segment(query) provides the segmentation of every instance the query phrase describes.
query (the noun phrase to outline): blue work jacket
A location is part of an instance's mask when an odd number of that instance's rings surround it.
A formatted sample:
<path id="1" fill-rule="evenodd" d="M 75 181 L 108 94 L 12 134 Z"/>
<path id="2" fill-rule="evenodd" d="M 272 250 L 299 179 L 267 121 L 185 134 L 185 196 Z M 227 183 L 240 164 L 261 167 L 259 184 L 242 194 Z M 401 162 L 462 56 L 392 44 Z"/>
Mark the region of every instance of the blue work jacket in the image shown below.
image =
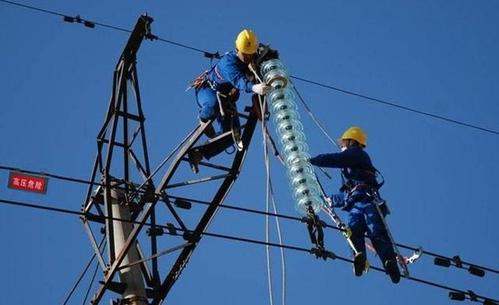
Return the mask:
<path id="1" fill-rule="evenodd" d="M 215 87 L 215 89 L 224 94 L 228 93 L 234 88 L 248 93 L 252 93 L 252 88 L 255 83 L 248 79 L 246 74 L 249 70 L 246 64 L 237 57 L 236 51 L 230 51 L 223 55 L 219 61 L 208 73 L 207 78 Z"/>
<path id="2" fill-rule="evenodd" d="M 379 186 L 376 177 L 376 170 L 372 164 L 370 157 L 361 147 L 351 147 L 342 152 L 326 154 L 322 154 L 310 159 L 310 162 L 314 165 L 322 167 L 337 168 L 341 168 L 343 176 L 347 179 L 346 185 L 342 187 L 342 191 L 348 191 L 358 185 L 362 185 L 364 187 L 358 188 L 358 192 L 363 193 Z"/>
<path id="3" fill-rule="evenodd" d="M 346 179 L 354 181 L 358 183 L 362 183 L 373 186 L 377 186 L 376 175 L 376 170 L 373 165 L 369 156 L 361 147 L 351 147 L 342 152 L 326 154 L 321 154 L 309 160 L 314 165 L 322 167 L 337 168 L 341 168 L 342 172 Z"/>

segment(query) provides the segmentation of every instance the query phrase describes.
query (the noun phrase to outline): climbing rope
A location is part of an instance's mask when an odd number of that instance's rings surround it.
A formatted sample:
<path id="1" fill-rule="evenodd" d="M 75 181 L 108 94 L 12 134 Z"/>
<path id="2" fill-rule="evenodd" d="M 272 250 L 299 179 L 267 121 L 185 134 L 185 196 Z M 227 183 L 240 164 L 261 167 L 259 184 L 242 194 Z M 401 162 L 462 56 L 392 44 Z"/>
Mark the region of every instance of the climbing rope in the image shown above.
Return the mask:
<path id="1" fill-rule="evenodd" d="M 266 104 L 267 100 L 258 96 L 262 124 L 262 134 L 264 158 L 266 177 L 266 212 L 269 213 L 269 198 L 272 205 L 272 208 L 275 214 L 278 212 L 271 179 L 270 160 L 269 156 L 268 139 L 268 132 L 266 124 Z M 280 248 L 281 266 L 281 304 L 285 305 L 286 295 L 286 271 L 285 273 L 286 266 L 285 261 L 284 248 Z M 272 278 L 270 252 L 270 247 L 267 245 L 266 247 L 267 263 L 268 283 L 270 300 L 270 304 L 273 305 Z M 279 244 L 282 245 L 283 243 L 282 235 L 279 218 L 278 217 L 274 217 Z M 266 227 L 265 234 L 267 243 L 269 242 L 269 215 L 266 215 Z M 257 75 L 253 69 L 253 71 L 256 77 Z"/>

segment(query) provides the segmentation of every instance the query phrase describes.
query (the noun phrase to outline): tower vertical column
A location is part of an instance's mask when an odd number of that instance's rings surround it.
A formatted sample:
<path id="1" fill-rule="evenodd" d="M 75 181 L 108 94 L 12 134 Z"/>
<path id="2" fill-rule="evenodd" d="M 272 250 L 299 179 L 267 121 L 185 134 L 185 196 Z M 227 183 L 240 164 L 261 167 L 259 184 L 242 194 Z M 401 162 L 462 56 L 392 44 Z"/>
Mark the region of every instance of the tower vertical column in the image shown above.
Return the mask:
<path id="1" fill-rule="evenodd" d="M 141 266 L 137 264 L 119 270 L 119 274 L 121 283 L 125 284 L 125 290 L 121 297 L 127 305 L 148 305 L 145 289 L 145 285 L 140 267 Z M 113 217 L 116 219 L 131 220 L 131 214 L 129 209 L 126 205 L 125 193 L 113 183 L 111 191 L 111 200 Z M 129 222 L 114 220 L 107 220 L 112 221 L 115 253 L 119 253 L 123 248 L 133 228 L 133 224 Z M 120 266 L 125 266 L 131 263 L 138 261 L 140 258 L 135 242 L 128 251 Z"/>

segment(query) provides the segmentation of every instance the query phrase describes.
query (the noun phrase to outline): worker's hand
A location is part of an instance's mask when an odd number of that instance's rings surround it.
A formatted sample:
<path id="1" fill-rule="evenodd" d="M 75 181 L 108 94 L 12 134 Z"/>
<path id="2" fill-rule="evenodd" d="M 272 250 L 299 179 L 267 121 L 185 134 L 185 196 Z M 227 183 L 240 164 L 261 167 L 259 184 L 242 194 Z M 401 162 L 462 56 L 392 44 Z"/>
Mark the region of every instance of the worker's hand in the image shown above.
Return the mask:
<path id="1" fill-rule="evenodd" d="M 271 89 L 271 87 L 263 83 L 261 83 L 253 85 L 252 90 L 255 93 L 259 95 L 264 95 L 268 93 Z"/>
<path id="2" fill-rule="evenodd" d="M 340 193 L 338 194 L 332 194 L 330 198 L 332 207 L 336 207 L 340 208 L 345 206 L 345 195 L 344 193 Z"/>

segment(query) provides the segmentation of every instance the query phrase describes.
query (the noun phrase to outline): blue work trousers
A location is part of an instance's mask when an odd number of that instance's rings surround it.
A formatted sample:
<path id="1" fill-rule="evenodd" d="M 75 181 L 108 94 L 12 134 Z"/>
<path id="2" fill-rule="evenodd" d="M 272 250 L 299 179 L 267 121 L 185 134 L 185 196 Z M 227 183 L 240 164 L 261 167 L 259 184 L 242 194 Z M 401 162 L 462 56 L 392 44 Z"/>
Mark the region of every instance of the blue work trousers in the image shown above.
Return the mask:
<path id="1" fill-rule="evenodd" d="M 231 118 L 227 115 L 224 117 L 221 116 L 219 103 L 216 95 L 216 91 L 209 87 L 205 87 L 200 89 L 196 91 L 196 99 L 198 107 L 199 113 L 199 118 L 204 121 L 212 119 L 216 119 L 218 126 L 217 135 L 227 131 L 231 130 Z M 239 117 L 235 115 L 234 120 L 235 127 L 240 127 Z M 233 106 L 236 107 L 236 105 Z"/>
<path id="2" fill-rule="evenodd" d="M 364 236 L 366 232 L 373 245 L 383 264 L 384 264 L 386 260 L 393 259 L 396 257 L 393 246 L 388 235 L 387 230 L 373 202 L 356 202 L 349 213 L 349 217 L 348 224 L 352 232 L 351 239 L 356 249 L 361 252 L 366 253 L 365 239 Z"/>

